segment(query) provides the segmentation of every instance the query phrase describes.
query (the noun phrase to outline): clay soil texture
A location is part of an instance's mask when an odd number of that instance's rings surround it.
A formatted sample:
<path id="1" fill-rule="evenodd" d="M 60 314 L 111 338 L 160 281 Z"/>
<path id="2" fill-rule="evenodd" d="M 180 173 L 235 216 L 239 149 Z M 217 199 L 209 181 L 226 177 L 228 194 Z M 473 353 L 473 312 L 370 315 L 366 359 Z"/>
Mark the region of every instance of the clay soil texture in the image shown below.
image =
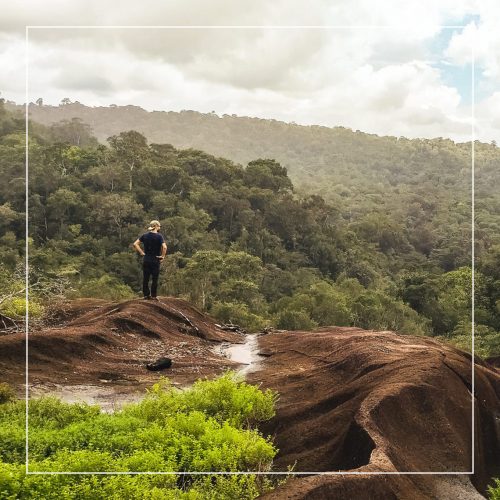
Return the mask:
<path id="1" fill-rule="evenodd" d="M 28 348 L 29 385 L 35 393 L 51 392 L 51 388 L 62 385 L 113 386 L 115 391 L 125 392 L 142 392 L 163 376 L 167 376 L 175 385 L 184 386 L 206 376 L 212 377 L 238 365 L 221 355 L 216 355 L 214 347 L 224 342 L 241 343 L 245 338 L 240 334 L 224 331 L 215 326 L 215 322 L 185 301 L 178 299 L 161 297 L 159 302 L 148 300 L 131 300 L 119 303 L 113 303 L 92 299 L 81 299 L 64 304 L 55 312 L 51 326 L 29 333 Z M 24 392 L 26 342 L 24 332 L 0 336 L 0 370 L 2 381 L 13 384 L 19 392 Z M 146 369 L 146 365 L 162 357 L 172 358 L 172 368 L 158 372 L 152 372 Z"/>
<path id="2" fill-rule="evenodd" d="M 262 427 L 262 433 L 272 435 L 279 450 L 274 471 L 286 471 L 289 466 L 304 474 L 290 479 L 265 497 L 271 499 L 464 499 L 482 498 L 492 477 L 500 477 L 500 371 L 494 365 L 476 358 L 473 395 L 471 355 L 429 338 L 343 327 L 328 327 L 309 332 L 277 331 L 257 336 L 258 363 L 247 374 L 247 381 L 277 390 L 280 395 L 276 416 Z M 242 367 L 224 356 L 225 346 L 245 342 L 245 336 L 219 328 L 214 320 L 182 300 L 162 297 L 159 302 L 134 300 L 117 303 L 84 299 L 64 304 L 54 315 L 52 324 L 29 334 L 29 381 L 32 394 L 57 393 L 67 396 L 99 388 L 124 400 L 131 395 L 138 397 L 163 374 L 179 386 L 186 386 L 199 378 L 216 376 L 228 369 L 238 369 Z M 24 394 L 25 372 L 25 337 L 24 332 L 0 336 L 0 380 L 13 384 L 20 394 Z M 147 370 L 146 365 L 162 357 L 172 358 L 172 367 L 158 373 Z M 427 475 L 397 475 L 398 472 L 432 472 L 449 474 Z M 315 472 L 347 472 L 351 475 L 319 475 Z M 474 426 L 474 475 L 468 473 L 472 470 L 472 444 Z M 474 424 L 471 417 L 474 400 Z"/>
<path id="3" fill-rule="evenodd" d="M 263 432 L 274 435 L 279 452 L 275 469 L 285 470 L 289 464 L 295 464 L 294 470 L 304 472 L 346 471 L 358 473 L 351 475 L 313 475 L 291 479 L 265 498 L 274 499 L 452 499 L 482 498 L 490 478 L 500 476 L 500 372 L 493 366 L 476 358 L 474 397 L 474 428 L 475 432 L 474 475 L 393 475 L 398 472 L 470 472 L 472 467 L 472 360 L 469 354 L 429 338 L 349 328 L 329 327 L 310 332 L 279 332 L 260 336 L 260 354 L 265 357 L 259 370 L 249 375 L 249 380 L 280 391 L 280 399 L 276 417 L 264 426 Z M 390 473 L 378 475 L 363 474 L 374 472 Z"/>

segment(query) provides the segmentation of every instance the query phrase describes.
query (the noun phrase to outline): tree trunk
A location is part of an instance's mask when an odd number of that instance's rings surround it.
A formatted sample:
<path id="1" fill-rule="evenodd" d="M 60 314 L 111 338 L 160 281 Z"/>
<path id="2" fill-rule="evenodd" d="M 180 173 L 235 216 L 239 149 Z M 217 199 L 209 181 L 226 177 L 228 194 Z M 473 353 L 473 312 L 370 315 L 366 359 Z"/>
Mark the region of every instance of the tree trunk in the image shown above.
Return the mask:
<path id="1" fill-rule="evenodd" d="M 132 164 L 129 169 L 130 170 L 129 179 L 129 191 L 132 191 L 133 185 L 133 173 L 134 165 Z"/>

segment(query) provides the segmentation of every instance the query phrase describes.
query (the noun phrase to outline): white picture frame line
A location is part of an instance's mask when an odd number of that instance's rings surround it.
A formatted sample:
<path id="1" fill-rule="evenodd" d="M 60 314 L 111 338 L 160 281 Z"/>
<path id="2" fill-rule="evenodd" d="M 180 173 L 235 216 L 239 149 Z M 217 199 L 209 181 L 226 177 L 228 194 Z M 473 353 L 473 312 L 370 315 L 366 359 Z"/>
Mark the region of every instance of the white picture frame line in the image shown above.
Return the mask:
<path id="1" fill-rule="evenodd" d="M 28 213 L 29 205 L 29 101 L 29 31 L 39 29 L 167 29 L 179 30 L 200 29 L 231 29 L 235 30 L 254 29 L 275 29 L 279 30 L 310 29 L 328 30 L 339 29 L 343 30 L 360 29 L 398 29 L 405 30 L 408 26 L 360 25 L 243 25 L 238 26 L 218 25 L 151 25 L 147 26 L 129 25 L 99 25 L 95 26 L 83 25 L 25 25 L 25 126 L 26 130 L 25 143 L 25 194 L 26 202 L 25 225 L 25 288 L 26 305 L 25 322 L 25 428 L 26 435 L 25 446 L 26 457 L 25 462 L 26 474 L 33 475 L 180 475 L 184 474 L 197 475 L 294 475 L 298 476 L 303 475 L 473 475 L 475 471 L 475 377 L 474 369 L 475 361 L 475 318 L 474 314 L 475 302 L 475 150 L 475 48 L 473 43 L 471 49 L 471 220 L 472 224 L 471 263 L 472 268 L 471 299 L 471 373 L 471 471 L 428 471 L 416 472 L 374 471 L 370 472 L 352 471 L 297 471 L 285 472 L 273 471 L 265 472 L 255 471 L 233 472 L 221 471 L 205 472 L 201 471 L 137 472 L 123 471 L 107 472 L 29 471 L 29 414 L 28 410 L 29 394 L 29 371 L 28 367 L 29 353 L 29 221 Z M 434 27 L 442 29 L 464 29 L 465 25 L 439 25 Z"/>

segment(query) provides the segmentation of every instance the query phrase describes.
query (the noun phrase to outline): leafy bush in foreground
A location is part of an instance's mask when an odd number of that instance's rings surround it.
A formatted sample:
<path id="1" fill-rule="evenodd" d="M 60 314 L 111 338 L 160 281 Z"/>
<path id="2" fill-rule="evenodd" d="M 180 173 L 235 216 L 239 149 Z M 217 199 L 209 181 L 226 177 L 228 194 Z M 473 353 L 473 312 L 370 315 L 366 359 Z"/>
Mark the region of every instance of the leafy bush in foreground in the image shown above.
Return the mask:
<path id="1" fill-rule="evenodd" d="M 5 300 L 2 304 L 0 309 L 2 313 L 11 318 L 17 319 L 24 318 L 26 314 L 26 299 L 23 297 L 16 297 Z M 38 302 L 34 300 L 29 300 L 29 312 L 30 318 L 36 319 L 42 317 L 44 311 L 44 307 Z"/>
<path id="2" fill-rule="evenodd" d="M 15 396 L 14 390 L 7 384 L 5 383 L 0 383 L 0 404 L 5 403 L 9 401 L 14 400 Z"/>
<path id="3" fill-rule="evenodd" d="M 488 493 L 490 500 L 500 500 L 500 478 L 499 480 L 498 478 L 494 480 L 495 484 L 494 486 L 490 486 L 488 489 Z"/>
<path id="4" fill-rule="evenodd" d="M 264 392 L 236 378 L 234 374 L 229 373 L 213 381 L 199 381 L 185 391 L 176 390 L 165 380 L 153 386 L 141 402 L 132 404 L 113 414 L 102 413 L 99 407 L 85 404 L 66 404 L 51 396 L 29 401 L 29 472 L 43 471 L 100 472 L 132 471 L 137 472 L 185 472 L 185 474 L 139 475 L 25 475 L 25 456 L 24 401 L 11 401 L 0 404 L 0 499 L 77 499 L 120 499 L 124 498 L 173 499 L 253 499 L 270 487 L 269 482 L 255 475 L 191 475 L 190 471 L 210 472 L 269 471 L 276 451 L 269 438 L 264 438 L 254 425 L 273 416 L 276 394 L 268 390 Z"/>

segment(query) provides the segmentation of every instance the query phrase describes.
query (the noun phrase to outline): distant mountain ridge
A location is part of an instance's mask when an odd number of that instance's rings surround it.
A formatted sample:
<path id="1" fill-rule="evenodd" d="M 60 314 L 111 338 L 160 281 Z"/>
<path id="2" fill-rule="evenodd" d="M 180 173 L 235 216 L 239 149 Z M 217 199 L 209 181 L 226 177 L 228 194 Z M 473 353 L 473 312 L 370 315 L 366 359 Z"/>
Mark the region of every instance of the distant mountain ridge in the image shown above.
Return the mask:
<path id="1" fill-rule="evenodd" d="M 289 169 L 292 178 L 300 179 L 304 173 L 316 174 L 320 171 L 329 170 L 336 164 L 366 164 L 376 167 L 377 162 L 397 161 L 406 157 L 408 144 L 419 145 L 433 143 L 446 144 L 447 148 L 456 148 L 469 154 L 470 144 L 456 144 L 449 139 L 409 139 L 369 134 L 342 127 L 308 126 L 274 120 L 227 115 L 219 116 L 214 113 L 202 113 L 194 111 L 155 111 L 149 112 L 137 106 L 88 107 L 77 102 L 63 105 L 53 106 L 31 104 L 29 108 L 30 117 L 38 123 L 49 125 L 76 117 L 89 125 L 100 142 L 105 142 L 108 137 L 133 129 L 145 135 L 149 142 L 171 144 L 177 148 L 191 148 L 200 149 L 216 156 L 223 156 L 243 165 L 259 157 L 274 158 Z M 23 105 L 11 105 L 11 109 L 23 109 Z"/>

